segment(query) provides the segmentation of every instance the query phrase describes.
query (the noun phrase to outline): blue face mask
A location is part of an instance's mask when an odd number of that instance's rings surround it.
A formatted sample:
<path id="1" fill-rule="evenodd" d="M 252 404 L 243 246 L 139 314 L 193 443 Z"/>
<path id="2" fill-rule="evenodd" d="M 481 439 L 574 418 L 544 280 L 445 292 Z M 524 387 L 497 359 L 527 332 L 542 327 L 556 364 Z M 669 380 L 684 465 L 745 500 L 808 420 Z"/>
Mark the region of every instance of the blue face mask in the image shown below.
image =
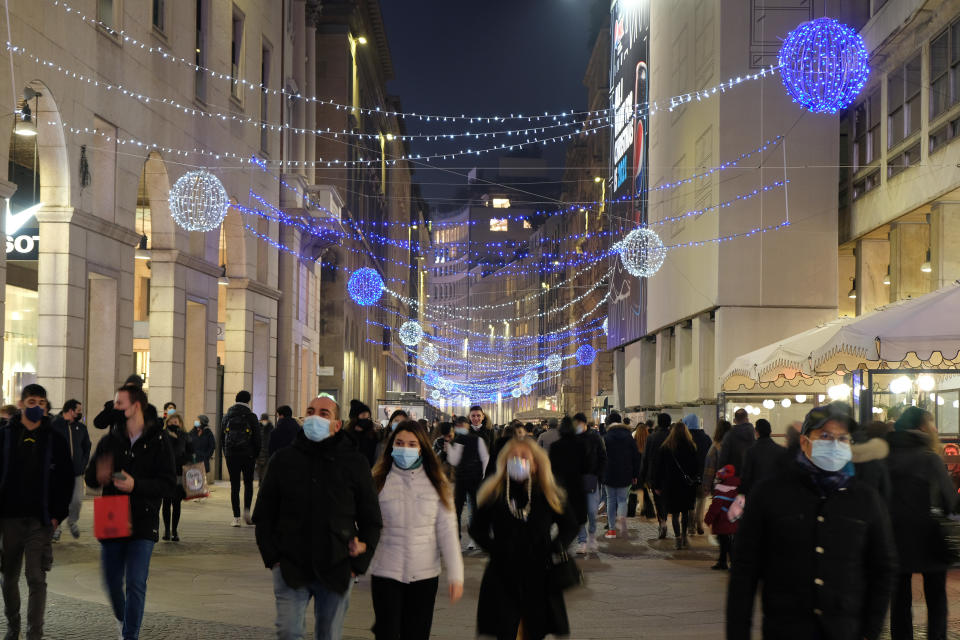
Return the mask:
<path id="1" fill-rule="evenodd" d="M 167 415 L 169 416 L 173 415 L 176 411 L 177 410 L 173 408 L 169 408 L 167 411 Z"/>
<path id="2" fill-rule="evenodd" d="M 44 415 L 44 407 L 39 405 L 35 406 L 24 408 L 24 417 L 31 422 L 39 422 L 43 419 Z"/>
<path id="3" fill-rule="evenodd" d="M 468 432 L 468 428 L 459 427 L 454 430 L 456 434 L 462 435 L 466 435 Z"/>
<path id="4" fill-rule="evenodd" d="M 528 460 L 517 457 L 513 457 L 507 460 L 506 469 L 510 478 L 516 481 L 521 482 L 527 480 L 530 476 L 530 465 Z"/>
<path id="5" fill-rule="evenodd" d="M 394 431 L 398 425 L 399 423 L 399 421 L 395 421 L 391 423 L 390 423 L 389 427 L 391 431 Z"/>
<path id="6" fill-rule="evenodd" d="M 392 457 L 396 465 L 403 470 L 409 469 L 418 463 L 421 459 L 419 449 L 407 447 L 397 447 L 392 449 Z"/>
<path id="7" fill-rule="evenodd" d="M 331 435 L 330 422 L 328 419 L 318 416 L 309 416 L 304 419 L 303 429 L 305 436 L 310 440 L 314 442 L 319 442 L 325 439 Z"/>
<path id="8" fill-rule="evenodd" d="M 849 444 L 836 441 L 822 440 L 816 440 L 812 442 L 811 461 L 819 468 L 825 471 L 831 472 L 835 472 L 839 471 L 845 467 L 847 463 L 851 461 L 852 455 L 852 451 Z"/>

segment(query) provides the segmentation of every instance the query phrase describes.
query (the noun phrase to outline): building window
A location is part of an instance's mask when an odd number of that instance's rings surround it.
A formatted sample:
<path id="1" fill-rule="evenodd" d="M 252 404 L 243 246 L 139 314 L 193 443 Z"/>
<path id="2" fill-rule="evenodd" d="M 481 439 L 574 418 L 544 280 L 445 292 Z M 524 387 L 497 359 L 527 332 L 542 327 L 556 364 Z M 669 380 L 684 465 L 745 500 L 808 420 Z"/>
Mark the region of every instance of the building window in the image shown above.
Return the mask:
<path id="1" fill-rule="evenodd" d="M 505 218 L 490 218 L 489 228 L 491 232 L 504 232 L 508 231 L 508 220 Z"/>
<path id="2" fill-rule="evenodd" d="M 267 43 L 263 43 L 261 51 L 260 92 L 260 119 L 262 124 L 269 123 L 269 92 L 271 52 L 271 48 Z M 269 132 L 268 127 L 261 127 L 260 144 L 261 151 L 268 153 L 269 137 Z"/>
<path id="3" fill-rule="evenodd" d="M 888 149 L 893 147 L 920 129 L 921 55 L 918 53 L 903 66 L 896 69 L 888 77 Z"/>
<path id="4" fill-rule="evenodd" d="M 235 98 L 239 100 L 242 96 L 240 81 L 242 73 L 244 29 L 244 16 L 235 5 L 233 11 L 231 38 L 231 95 Z"/>
<path id="5" fill-rule="evenodd" d="M 97 0 L 97 18 L 101 25 L 111 31 L 117 31 L 117 26 L 115 0 Z"/>
<path id="6" fill-rule="evenodd" d="M 888 178 L 892 177 L 902 172 L 908 168 L 916 165 L 920 163 L 920 143 L 918 142 L 906 150 L 888 159 Z"/>
<path id="7" fill-rule="evenodd" d="M 162 33 L 165 31 L 165 0 L 152 0 L 152 23 L 155 29 L 156 29 Z"/>
<path id="8" fill-rule="evenodd" d="M 858 180 L 854 181 L 853 186 L 853 199 L 855 200 L 874 189 L 880 185 L 880 171 L 879 168 Z"/>
<path id="9" fill-rule="evenodd" d="M 530 221 L 528 219 L 524 219 L 522 225 L 524 230 L 525 229 L 532 229 L 532 225 Z"/>
<path id="10" fill-rule="evenodd" d="M 879 157 L 880 147 L 880 119 L 881 109 L 880 92 L 879 87 L 863 102 L 855 108 L 854 157 L 854 172 L 870 164 Z"/>
<path id="11" fill-rule="evenodd" d="M 960 21 L 956 21 L 930 42 L 930 118 L 934 119 L 960 100 L 960 52 Z"/>
<path id="12" fill-rule="evenodd" d="M 207 26 L 208 0 L 196 0 L 195 23 L 195 63 L 196 67 L 195 76 L 195 96 L 203 102 L 206 98 L 206 79 L 207 75 L 205 69 L 207 59 L 206 44 L 208 28 Z"/>
<path id="13" fill-rule="evenodd" d="M 511 203 L 509 198 L 492 198 L 492 204 L 493 208 L 510 208 Z"/>
<path id="14" fill-rule="evenodd" d="M 960 117 L 950 121 L 932 132 L 929 137 L 929 153 L 933 153 L 941 148 L 960 134 Z"/>

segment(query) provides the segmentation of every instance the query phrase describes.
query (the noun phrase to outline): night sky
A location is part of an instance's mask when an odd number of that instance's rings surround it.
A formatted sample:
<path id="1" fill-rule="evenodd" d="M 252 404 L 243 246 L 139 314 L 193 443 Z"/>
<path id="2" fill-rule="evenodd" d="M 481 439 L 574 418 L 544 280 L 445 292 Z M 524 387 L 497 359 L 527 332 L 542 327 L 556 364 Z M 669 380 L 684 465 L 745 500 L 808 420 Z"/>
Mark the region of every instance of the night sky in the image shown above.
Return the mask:
<path id="1" fill-rule="evenodd" d="M 597 31 L 607 23 L 609 6 L 608 0 L 489 0 L 481 2 L 462 0 L 381 0 L 381 7 L 393 60 L 394 76 L 387 89 L 401 99 L 404 112 L 463 114 L 540 113 L 586 108 L 586 90 L 582 82 Z M 453 188 L 436 183 L 463 183 L 465 179 L 451 173 L 420 167 L 415 175 L 431 205 L 442 209 L 451 206 L 456 198 Z M 478 141 L 449 143 L 414 141 L 410 149 L 414 153 L 450 152 L 464 147 L 495 146 L 500 141 L 489 138 Z M 497 161 L 495 152 L 443 161 L 431 161 L 431 165 L 463 173 L 473 166 L 489 166 Z M 430 124 L 407 120 L 407 133 L 430 133 L 464 131 L 470 124 L 463 123 Z M 557 143 L 543 149 L 550 166 L 562 166 L 564 144 Z M 511 126 L 497 125 L 499 129 L 524 126 L 515 121 Z"/>

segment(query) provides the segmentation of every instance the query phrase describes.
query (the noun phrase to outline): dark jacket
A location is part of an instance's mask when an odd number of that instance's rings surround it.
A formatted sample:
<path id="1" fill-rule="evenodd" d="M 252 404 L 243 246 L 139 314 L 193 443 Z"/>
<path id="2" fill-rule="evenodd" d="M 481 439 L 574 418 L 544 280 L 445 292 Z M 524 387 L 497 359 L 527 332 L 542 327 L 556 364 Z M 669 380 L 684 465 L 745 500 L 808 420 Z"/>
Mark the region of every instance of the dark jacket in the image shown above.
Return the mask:
<path id="1" fill-rule="evenodd" d="M 349 586 L 352 573 L 359 575 L 367 570 L 379 540 L 382 522 L 378 498 L 366 458 L 358 451 L 354 441 L 344 433 L 337 433 L 320 442 L 312 442 L 300 431 L 292 445 L 278 450 L 271 459 L 260 487 L 253 516 L 256 527 L 256 540 L 264 563 L 269 569 L 279 563 L 284 583 L 293 588 L 302 588 L 317 579 L 335 593 L 344 593 Z M 349 557 L 348 545 L 355 536 L 367 545 L 366 553 L 354 558 Z"/>
<path id="2" fill-rule="evenodd" d="M 455 470 L 456 482 L 465 487 L 477 487 L 482 482 L 485 472 L 479 452 L 479 443 L 482 437 L 471 428 L 466 434 L 456 434 L 452 443 L 463 446 L 463 451 Z"/>
<path id="3" fill-rule="evenodd" d="M 53 430 L 49 417 L 45 417 L 33 432 L 33 436 L 37 439 L 38 453 L 43 456 L 42 477 L 36 478 L 35 482 L 45 487 L 40 513 L 43 525 L 49 525 L 52 518 L 60 522 L 67 518 L 70 503 L 74 489 L 75 477 L 73 465 L 66 440 Z M 0 496 L 7 488 L 8 483 L 19 483 L 20 479 L 9 473 L 13 468 L 11 459 L 16 453 L 20 439 L 26 429 L 18 412 L 0 432 Z M 10 484 L 11 489 L 16 489 L 16 484 Z M 1 518 L 7 514 L 0 513 Z"/>
<path id="4" fill-rule="evenodd" d="M 500 436 L 494 441 L 493 448 L 489 452 L 489 457 L 484 477 L 492 477 L 496 470 L 497 459 L 504 446 L 510 441 L 511 437 Z"/>
<path id="5" fill-rule="evenodd" d="M 268 420 L 266 424 L 258 422 L 259 426 L 260 443 L 261 443 L 258 456 L 258 462 L 266 462 L 269 458 L 269 444 L 272 433 L 275 427 L 273 423 Z"/>
<path id="6" fill-rule="evenodd" d="M 299 423 L 291 417 L 281 417 L 272 431 L 268 445 L 268 455 L 271 456 L 279 449 L 292 445 L 301 429 Z"/>
<path id="7" fill-rule="evenodd" d="M 194 449 L 189 436 L 182 428 L 176 427 L 175 428 L 165 427 L 167 436 L 170 441 L 172 449 L 174 453 L 174 458 L 178 484 L 182 484 L 183 465 L 192 463 L 194 454 Z"/>
<path id="8" fill-rule="evenodd" d="M 607 463 L 607 456 L 604 441 L 597 431 L 589 428 L 584 432 L 576 437 L 584 443 L 588 465 L 588 470 L 584 475 L 584 488 L 587 493 L 592 493 L 597 490 L 600 482 L 604 475 Z"/>
<path id="9" fill-rule="evenodd" d="M 371 468 L 375 467 L 376 461 L 376 454 L 378 447 L 379 439 L 375 431 L 373 422 L 368 419 L 360 421 L 351 421 L 351 427 L 344 431 L 355 441 L 359 450 L 368 461 Z M 293 432 L 290 436 L 290 444 L 297 433 Z M 273 442 L 271 442 L 271 451 L 273 451 Z M 288 444 L 280 446 L 287 446 Z"/>
<path id="10" fill-rule="evenodd" d="M 937 525 L 930 515 L 930 506 L 945 507 L 948 514 L 956 511 L 957 494 L 941 458 L 931 450 L 929 436 L 921 431 L 894 431 L 886 435 L 890 450 L 887 460 L 891 483 L 890 512 L 901 573 L 914 573 L 938 571 L 945 571 L 947 566 L 938 555 L 939 543 Z M 939 504 L 931 505 L 931 500 L 937 500 Z"/>
<path id="11" fill-rule="evenodd" d="M 558 548 L 566 548 L 571 544 L 579 529 L 573 515 L 569 510 L 559 514 L 554 511 L 540 492 L 534 488 L 530 514 L 525 522 L 511 514 L 504 496 L 480 506 L 472 519 L 469 531 L 473 540 L 490 555 L 481 583 L 477 613 L 477 634 L 501 637 L 516 632 L 517 621 L 522 617 L 527 638 L 543 638 L 546 634 L 569 635 L 569 625 L 562 592 L 550 587 L 547 578 L 547 570 L 550 554 Z M 526 496 L 525 489 L 515 484 L 510 497 Z M 551 528 L 556 523 L 559 536 L 551 541 Z"/>
<path id="12" fill-rule="evenodd" d="M 91 448 L 91 443 L 86 425 L 80 422 L 75 421 L 68 424 L 61 413 L 54 417 L 51 424 L 52 428 L 63 437 L 68 447 L 73 462 L 74 476 L 83 475 L 90 456 Z"/>
<path id="13" fill-rule="evenodd" d="M 604 484 L 613 487 L 618 488 L 631 486 L 640 473 L 641 457 L 629 428 L 622 424 L 613 424 L 608 426 L 604 441 L 606 449 L 607 463 L 603 480 Z"/>
<path id="14" fill-rule="evenodd" d="M 584 524 L 587 520 L 587 509 L 586 494 L 584 490 L 584 475 L 590 470 L 591 466 L 587 453 L 586 443 L 575 434 L 561 434 L 559 439 L 550 447 L 549 456 L 554 476 L 558 484 L 566 490 L 568 508 L 572 511 L 578 524 Z"/>
<path id="15" fill-rule="evenodd" d="M 819 637 L 825 640 L 875 640 L 882 630 L 897 563 L 889 516 L 876 491 L 852 478 L 845 487 L 828 492 L 823 497 L 810 472 L 794 458 L 783 471 L 755 489 L 749 498 L 735 538 L 734 557 L 728 591 L 726 622 L 728 640 L 749 640 L 756 588 L 762 582 L 763 632 L 764 640 L 808 640 Z"/>
<path id="16" fill-rule="evenodd" d="M 728 464 L 732 464 L 740 475 L 742 471 L 746 452 L 756 441 L 756 433 L 752 423 L 743 423 L 732 427 L 724 437 L 721 445 L 717 468 L 719 469 Z"/>
<path id="17" fill-rule="evenodd" d="M 712 501 L 704 517 L 704 524 L 710 527 L 713 535 L 727 535 L 736 534 L 738 527 L 738 522 L 731 522 L 728 516 L 729 509 L 735 500 L 738 493 L 741 482 L 737 476 L 729 476 L 718 483 L 712 490 Z"/>
<path id="18" fill-rule="evenodd" d="M 697 476 L 702 477 L 705 465 L 707 455 L 712 444 L 712 440 L 710 436 L 706 434 L 703 430 L 698 428 L 689 430 L 696 448 L 697 464 Z"/>
<path id="19" fill-rule="evenodd" d="M 97 460 L 109 454 L 113 459 L 112 472 L 123 471 L 134 479 L 134 488 L 130 494 L 124 494 L 111 483 L 102 488 L 103 495 L 129 495 L 132 531 L 131 538 L 158 541 L 159 515 L 162 498 L 174 497 L 176 490 L 176 472 L 173 446 L 164 428 L 158 420 L 155 411 L 149 406 L 144 416 L 145 422 L 144 431 L 131 447 L 125 424 L 117 421 L 110 430 L 99 442 L 86 470 L 85 480 L 88 487 L 99 488 L 97 476 Z"/>
<path id="20" fill-rule="evenodd" d="M 889 454 L 890 448 L 885 438 L 875 437 L 864 442 L 856 438 L 859 443 L 852 446 L 852 451 L 856 477 L 860 482 L 868 484 L 876 489 L 885 503 L 889 503 L 892 492 L 889 470 L 886 460 Z"/>
<path id="21" fill-rule="evenodd" d="M 653 485 L 654 489 L 662 492 L 667 513 L 679 513 L 693 509 L 695 505 L 697 489 L 700 485 L 700 474 L 696 450 L 689 442 L 684 439 L 678 443 L 675 451 L 661 445 L 656 465 Z M 689 484 L 683 475 L 690 479 Z"/>
<path id="22" fill-rule="evenodd" d="M 640 481 L 652 486 L 654 473 L 659 455 L 660 448 L 669 433 L 669 428 L 657 428 L 648 438 L 645 445 L 640 474 Z"/>
<path id="23" fill-rule="evenodd" d="M 199 427 L 194 427 L 189 434 L 191 443 L 195 454 L 198 461 L 203 461 L 206 472 L 209 472 L 209 463 L 216 449 L 216 441 L 212 431 L 207 427 L 201 432 Z"/>
<path id="24" fill-rule="evenodd" d="M 743 469 L 736 469 L 736 473 L 742 478 L 741 491 L 745 495 L 763 482 L 774 476 L 784 463 L 783 459 L 786 449 L 769 437 L 761 437 L 745 451 Z"/>
<path id="25" fill-rule="evenodd" d="M 260 425 L 257 417 L 247 405 L 238 403 L 230 407 L 224 416 L 221 425 L 221 429 L 218 440 L 221 453 L 226 457 L 237 456 L 257 458 L 261 449 L 260 430 Z M 231 452 L 225 450 L 226 430 L 231 421 L 244 423 L 251 431 L 245 451 Z"/>

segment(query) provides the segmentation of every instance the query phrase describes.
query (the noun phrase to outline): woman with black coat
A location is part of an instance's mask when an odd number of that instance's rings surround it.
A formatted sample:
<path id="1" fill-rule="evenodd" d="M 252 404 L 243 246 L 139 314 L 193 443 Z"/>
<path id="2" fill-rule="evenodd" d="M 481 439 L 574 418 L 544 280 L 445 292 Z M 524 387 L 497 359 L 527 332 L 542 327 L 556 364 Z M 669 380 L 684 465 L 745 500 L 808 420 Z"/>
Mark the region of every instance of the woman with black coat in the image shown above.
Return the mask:
<path id="1" fill-rule="evenodd" d="M 584 443 L 577 435 L 572 419 L 565 415 L 560 423 L 558 430 L 560 437 L 550 448 L 549 457 L 557 483 L 563 488 L 567 496 L 567 503 L 576 518 L 577 524 L 581 526 L 587 522 L 587 511 L 586 496 L 584 486 L 584 475 L 590 471 L 590 462 L 587 456 L 587 451 Z"/>
<path id="2" fill-rule="evenodd" d="M 663 497 L 666 512 L 671 515 L 673 528 L 676 540 L 676 549 L 688 548 L 689 512 L 695 505 L 697 488 L 701 483 L 699 462 L 694 442 L 689 431 L 683 421 L 673 425 L 661 448 L 654 474 L 654 490 Z"/>
<path id="3" fill-rule="evenodd" d="M 125 640 L 137 640 L 144 610 L 147 577 L 153 548 L 158 539 L 159 515 L 162 499 L 172 495 L 176 489 L 175 465 L 173 449 L 162 425 L 141 386 L 127 385 L 117 390 L 110 419 L 112 425 L 109 431 L 99 442 L 85 473 L 85 483 L 92 488 L 101 488 L 104 496 L 129 495 L 131 534 L 128 538 L 101 540 L 101 564 L 107 594 Z"/>
<path id="4" fill-rule="evenodd" d="M 898 574 L 894 584 L 890 616 L 891 636 L 893 640 L 913 639 L 911 574 L 921 573 L 928 616 L 928 639 L 945 640 L 947 627 L 946 563 L 939 555 L 938 524 L 930 515 L 931 507 L 941 508 L 947 515 L 956 511 L 957 495 L 941 457 L 931 449 L 930 431 L 935 429 L 932 415 L 916 407 L 908 407 L 894 426 L 895 431 L 886 436 L 891 449 L 886 460 L 889 469 L 891 488 L 889 503 L 894 536 L 899 558 Z"/>
<path id="5" fill-rule="evenodd" d="M 506 444 L 498 460 L 496 473 L 483 484 L 478 492 L 478 508 L 470 527 L 470 535 L 490 556 L 481 584 L 477 615 L 477 634 L 483 636 L 492 636 L 500 640 L 516 640 L 520 629 L 525 640 L 539 640 L 550 634 L 567 636 L 570 632 L 562 591 L 553 586 L 548 579 L 548 566 L 553 555 L 569 546 L 577 533 L 575 517 L 564 505 L 564 493 L 555 484 L 550 461 L 545 452 L 531 439 L 513 439 Z M 551 537 L 551 529 L 555 524 L 558 531 L 556 539 Z"/>
<path id="6" fill-rule="evenodd" d="M 190 438 L 183 428 L 183 417 L 178 413 L 168 415 L 165 423 L 166 433 L 169 438 L 174 453 L 177 488 L 173 496 L 163 498 L 161 511 L 164 527 L 163 541 L 180 541 L 178 534 L 178 527 L 180 519 L 182 502 L 186 496 L 182 484 L 183 466 L 192 462 L 194 453 L 193 445 Z M 172 511 L 172 539 L 171 536 L 171 509 Z"/>

